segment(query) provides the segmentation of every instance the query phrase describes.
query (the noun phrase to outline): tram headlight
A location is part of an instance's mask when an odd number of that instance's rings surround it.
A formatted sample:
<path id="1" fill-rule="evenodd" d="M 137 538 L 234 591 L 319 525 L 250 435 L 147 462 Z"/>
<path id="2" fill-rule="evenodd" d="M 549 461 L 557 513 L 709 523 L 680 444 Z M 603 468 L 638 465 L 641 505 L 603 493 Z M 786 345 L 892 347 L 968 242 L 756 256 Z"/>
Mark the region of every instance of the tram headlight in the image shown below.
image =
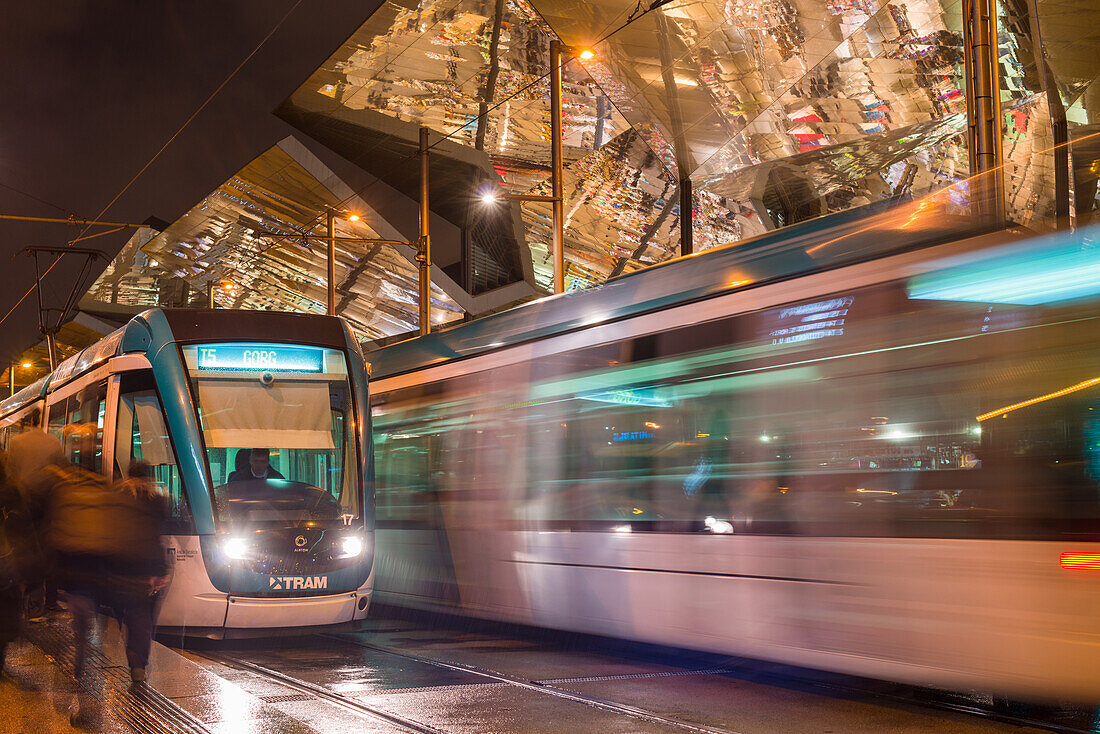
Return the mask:
<path id="1" fill-rule="evenodd" d="M 362 554 L 363 548 L 363 542 L 359 537 L 353 536 L 347 536 L 342 539 L 340 543 L 341 552 L 339 557 L 344 558 L 356 557 Z"/>
<path id="2" fill-rule="evenodd" d="M 230 537 L 223 542 L 222 549 L 227 558 L 234 560 L 239 560 L 246 557 L 248 550 L 248 543 L 244 538 L 238 537 Z"/>

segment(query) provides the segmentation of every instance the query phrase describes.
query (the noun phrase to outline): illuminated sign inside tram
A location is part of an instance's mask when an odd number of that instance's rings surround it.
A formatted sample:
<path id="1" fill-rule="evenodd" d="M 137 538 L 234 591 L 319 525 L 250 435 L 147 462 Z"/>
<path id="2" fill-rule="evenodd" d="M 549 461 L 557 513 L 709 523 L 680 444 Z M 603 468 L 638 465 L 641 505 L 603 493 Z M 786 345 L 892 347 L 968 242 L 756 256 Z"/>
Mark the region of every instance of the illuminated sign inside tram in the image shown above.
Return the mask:
<path id="1" fill-rule="evenodd" d="M 323 348 L 270 344 L 241 343 L 206 345 L 197 347 L 198 370 L 237 371 L 322 372 L 324 368 L 324 352 Z"/>

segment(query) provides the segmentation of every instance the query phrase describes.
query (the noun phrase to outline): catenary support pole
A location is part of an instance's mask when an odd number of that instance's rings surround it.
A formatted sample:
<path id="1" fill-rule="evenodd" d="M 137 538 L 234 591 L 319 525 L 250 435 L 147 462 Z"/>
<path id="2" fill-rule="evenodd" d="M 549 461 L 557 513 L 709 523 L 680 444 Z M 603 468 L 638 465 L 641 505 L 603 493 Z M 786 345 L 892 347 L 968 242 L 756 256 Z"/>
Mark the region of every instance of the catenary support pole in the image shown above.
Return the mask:
<path id="1" fill-rule="evenodd" d="M 564 223 L 563 190 L 562 116 L 561 105 L 562 83 L 562 51 L 560 39 L 553 39 L 550 43 L 550 111 L 551 137 L 551 167 L 552 199 L 551 248 L 553 267 L 553 293 L 564 293 L 565 266 L 564 249 Z"/>
<path id="2" fill-rule="evenodd" d="M 422 125 L 419 130 L 420 188 L 420 231 L 416 257 L 419 274 L 419 334 L 425 335 L 431 332 L 431 281 L 430 277 L 431 267 L 431 257 L 429 223 L 429 159 L 428 128 Z"/>
<path id="3" fill-rule="evenodd" d="M 327 309 L 326 313 L 331 316 L 336 316 L 336 306 L 335 261 L 336 257 L 335 250 L 336 241 L 335 236 L 335 214 L 330 207 L 326 212 L 327 226 Z"/>
<path id="4" fill-rule="evenodd" d="M 56 340 L 54 331 L 49 329 L 46 333 L 47 350 L 48 354 L 49 364 L 51 372 L 57 367 L 57 361 Z"/>

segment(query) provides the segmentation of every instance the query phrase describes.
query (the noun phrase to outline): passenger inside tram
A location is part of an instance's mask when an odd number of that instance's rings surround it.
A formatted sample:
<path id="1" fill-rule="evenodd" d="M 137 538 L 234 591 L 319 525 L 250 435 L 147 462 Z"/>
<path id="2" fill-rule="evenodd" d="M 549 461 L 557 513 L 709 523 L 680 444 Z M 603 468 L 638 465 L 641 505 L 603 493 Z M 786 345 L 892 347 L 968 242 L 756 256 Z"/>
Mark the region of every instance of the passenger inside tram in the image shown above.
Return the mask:
<path id="1" fill-rule="evenodd" d="M 286 479 L 281 473 L 270 465 L 270 449 L 264 448 L 254 448 L 252 449 L 242 449 L 237 452 L 236 464 L 244 464 L 237 467 L 229 476 L 227 480 L 229 483 L 254 479 Z M 240 457 L 248 457 L 247 462 L 242 462 Z"/>

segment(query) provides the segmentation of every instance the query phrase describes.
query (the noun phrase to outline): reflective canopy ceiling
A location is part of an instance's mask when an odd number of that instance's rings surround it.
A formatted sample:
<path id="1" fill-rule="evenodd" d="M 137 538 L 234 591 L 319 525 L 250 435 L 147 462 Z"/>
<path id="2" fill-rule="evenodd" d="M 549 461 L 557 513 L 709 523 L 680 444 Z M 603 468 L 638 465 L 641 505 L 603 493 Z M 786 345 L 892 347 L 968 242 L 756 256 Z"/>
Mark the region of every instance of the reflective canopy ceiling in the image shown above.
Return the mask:
<path id="1" fill-rule="evenodd" d="M 317 177 L 330 181 L 335 178 L 314 159 L 289 154 L 282 144 L 266 151 L 160 234 L 145 230 L 133 238 L 89 291 L 81 307 L 92 310 L 113 306 L 140 307 L 206 305 L 208 287 L 212 286 L 218 307 L 325 313 L 327 305 L 327 251 L 325 210 L 336 209 L 336 237 L 394 239 L 393 228 L 364 205 L 348 210 L 348 195 L 338 195 Z M 337 312 L 361 338 L 377 338 L 417 329 L 417 270 L 408 247 L 342 241 L 336 243 Z M 445 291 L 433 285 L 433 323 L 444 323 L 462 316 L 462 311 Z M 353 210 L 363 218 L 353 223 L 344 217 Z M 382 236 L 368 221 L 388 230 Z"/>
<path id="2" fill-rule="evenodd" d="M 493 241 L 477 241 L 477 222 L 493 215 L 476 199 L 481 189 L 498 186 L 512 192 L 549 193 L 548 41 L 556 34 L 568 45 L 593 46 L 597 54 L 591 62 L 570 61 L 564 68 L 563 122 L 568 261 L 575 282 L 597 281 L 678 255 L 680 181 L 693 182 L 695 250 L 732 242 L 787 224 L 904 192 L 926 193 L 967 174 L 960 0 L 911 0 L 904 4 L 865 0 L 678 0 L 626 23 L 633 6 L 618 0 L 423 0 L 420 4 L 387 2 L 291 97 L 280 112 L 310 133 L 334 122 L 376 128 L 379 116 L 427 126 L 488 157 L 497 180 L 465 179 L 475 245 L 492 252 Z M 547 254 L 549 204 L 524 204 L 519 238 L 530 246 L 537 280 L 545 287 L 551 278 Z"/>
<path id="3" fill-rule="evenodd" d="M 458 283 L 474 296 L 522 281 L 549 288 L 549 203 L 484 203 L 484 192 L 549 194 L 549 40 L 595 48 L 591 61 L 568 60 L 564 67 L 563 116 L 567 288 L 593 284 L 679 255 L 682 224 L 681 189 L 691 184 L 694 250 L 724 245 L 791 224 L 885 199 L 919 198 L 940 190 L 948 213 L 967 215 L 969 205 L 961 0 L 675 0 L 652 11 L 618 0 L 404 0 L 386 2 L 275 111 L 280 117 L 386 184 L 353 193 L 312 157 L 290 155 L 285 142 L 253 161 L 163 233 L 135 238 L 90 293 L 100 304 L 202 303 L 209 283 L 233 285 L 215 292 L 220 306 L 324 311 L 326 254 L 320 240 L 326 208 L 370 210 L 370 224 L 339 221 L 339 236 L 398 238 L 384 217 L 397 206 L 414 207 L 419 185 L 418 126 L 431 128 L 431 211 L 464 236 Z M 1001 0 L 998 56 L 1004 129 L 1004 193 L 1010 219 L 1031 226 L 1055 221 L 1059 171 L 1072 171 L 1073 199 L 1079 221 L 1093 208 L 1100 165 L 1099 8 L 1090 0 Z M 364 339 L 405 333 L 416 328 L 416 274 L 409 248 L 342 242 L 338 248 L 339 310 Z M 455 282 L 433 271 L 433 310 L 440 323 L 461 317 Z M 1054 159 L 1056 125 L 1068 126 L 1072 166 Z"/>

